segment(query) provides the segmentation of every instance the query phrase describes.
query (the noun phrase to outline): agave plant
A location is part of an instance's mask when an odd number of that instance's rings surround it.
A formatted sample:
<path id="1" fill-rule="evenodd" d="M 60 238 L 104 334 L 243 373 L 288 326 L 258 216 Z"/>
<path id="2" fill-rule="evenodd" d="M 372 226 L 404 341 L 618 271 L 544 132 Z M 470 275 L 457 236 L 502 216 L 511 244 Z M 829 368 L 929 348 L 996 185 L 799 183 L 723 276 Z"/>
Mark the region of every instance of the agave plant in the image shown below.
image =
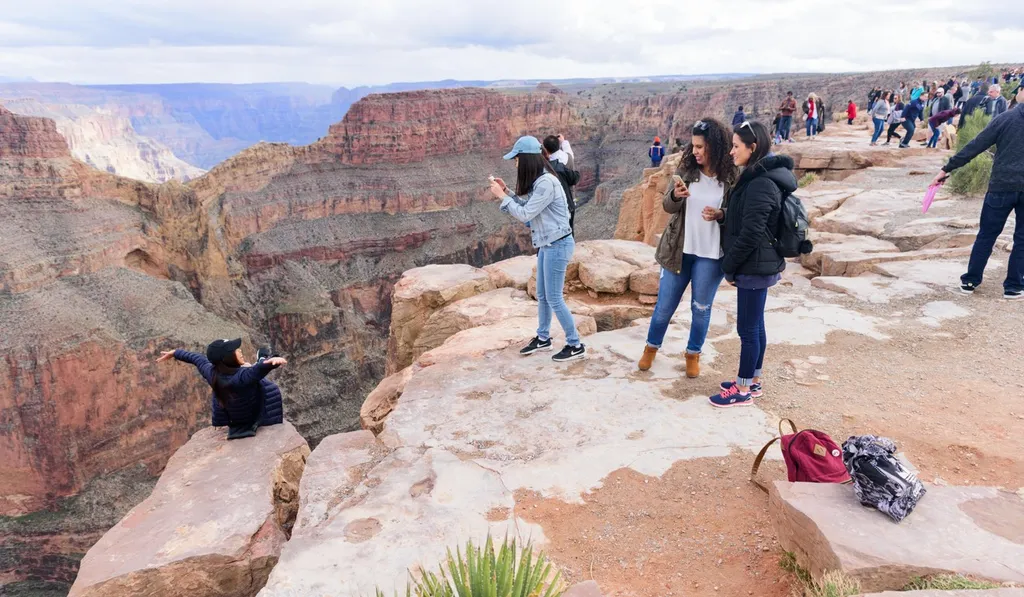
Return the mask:
<path id="1" fill-rule="evenodd" d="M 483 547 L 474 546 L 472 541 L 468 541 L 464 553 L 457 547 L 455 555 L 448 549 L 446 561 L 439 567 L 439 574 L 427 571 L 418 579 L 414 578 L 407 587 L 406 597 L 559 597 L 565 592 L 560 573 L 555 571 L 544 553 L 534 555 L 532 543 L 518 549 L 514 539 L 510 541 L 506 538 L 496 553 L 493 540 L 489 535 Z M 377 588 L 376 597 L 386 597 Z"/>

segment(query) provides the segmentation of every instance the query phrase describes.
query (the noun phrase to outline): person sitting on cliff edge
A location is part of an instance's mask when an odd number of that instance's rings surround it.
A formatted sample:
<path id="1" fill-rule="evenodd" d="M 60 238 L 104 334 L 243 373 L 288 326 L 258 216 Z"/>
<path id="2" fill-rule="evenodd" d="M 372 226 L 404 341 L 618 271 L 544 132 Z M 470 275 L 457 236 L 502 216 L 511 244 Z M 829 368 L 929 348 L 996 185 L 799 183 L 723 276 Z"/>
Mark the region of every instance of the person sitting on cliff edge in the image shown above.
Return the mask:
<path id="1" fill-rule="evenodd" d="M 284 358 L 270 355 L 270 348 L 260 349 L 258 363 L 250 366 L 246 363 L 241 348 L 241 338 L 216 340 L 208 345 L 205 356 L 180 349 L 162 352 L 157 363 L 172 359 L 193 364 L 213 390 L 213 426 L 229 426 L 227 440 L 254 436 L 259 425 L 280 423 L 283 418 L 280 405 L 280 391 L 274 383 L 264 379 L 271 371 L 288 363 Z"/>

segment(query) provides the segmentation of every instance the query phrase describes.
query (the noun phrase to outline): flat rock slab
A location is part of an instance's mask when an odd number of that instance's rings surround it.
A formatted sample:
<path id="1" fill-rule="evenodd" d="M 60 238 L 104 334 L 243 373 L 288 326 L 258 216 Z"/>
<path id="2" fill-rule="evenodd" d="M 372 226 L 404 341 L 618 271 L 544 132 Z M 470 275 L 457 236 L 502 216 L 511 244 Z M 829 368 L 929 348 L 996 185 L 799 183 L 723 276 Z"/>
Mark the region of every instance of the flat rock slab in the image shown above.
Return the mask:
<path id="1" fill-rule="evenodd" d="M 882 276 L 875 274 L 864 274 L 856 277 L 844 277 L 822 276 L 812 279 L 811 284 L 815 287 L 847 294 L 861 301 L 874 304 L 885 304 L 935 292 L 932 287 L 916 282 Z"/>
<path id="2" fill-rule="evenodd" d="M 620 330 L 595 334 L 587 339 L 589 359 L 565 364 L 553 363 L 546 354 L 522 358 L 513 350 L 483 353 L 475 358 L 447 358 L 412 373 L 377 439 L 389 450 L 385 455 L 359 444 L 369 437 L 348 442 L 326 438 L 311 455 L 302 486 L 303 500 L 294 532 L 261 595 L 265 597 L 368 597 L 378 587 L 387 595 L 404 590 L 410 571 L 435 570 L 449 548 L 484 539 L 488 533 L 544 543 L 543 530 L 514 516 L 515 492 L 525 490 L 578 503 L 583 493 L 599 487 L 610 473 L 626 467 L 648 475 L 662 476 L 677 460 L 705 457 L 723 457 L 738 449 L 752 454 L 774 435 L 769 417 L 758 408 L 716 410 L 695 384 L 693 396 L 679 397 L 678 385 L 685 362 L 686 328 L 671 326 L 665 342 L 678 349 L 661 353 L 648 373 L 635 369 L 648 330 L 640 324 Z M 493 333 L 494 325 L 476 329 Z"/>
<path id="3" fill-rule="evenodd" d="M 569 588 L 561 597 L 603 597 L 598 585 L 595 581 L 587 581 L 587 582 L 576 584 Z"/>
<path id="4" fill-rule="evenodd" d="M 199 431 L 171 457 L 152 494 L 102 537 L 87 553 L 69 595 L 76 597 L 119 597 L 123 595 L 249 597 L 263 586 L 287 538 L 284 529 L 291 525 L 298 508 L 298 486 L 309 450 L 305 440 L 288 422 L 260 429 L 255 438 L 227 441 L 225 428 L 207 428 Z"/>
<path id="5" fill-rule="evenodd" d="M 776 482 L 772 489 L 769 505 L 774 527 L 784 550 L 795 553 L 799 564 L 818 578 L 828 570 L 839 570 L 859 580 L 864 591 L 899 590 L 916 577 L 942 574 L 957 574 L 999 582 L 1024 582 L 1024 500 L 1012 493 L 984 487 L 931 487 L 908 518 L 898 525 L 878 511 L 859 504 L 851 487 L 843 485 Z"/>

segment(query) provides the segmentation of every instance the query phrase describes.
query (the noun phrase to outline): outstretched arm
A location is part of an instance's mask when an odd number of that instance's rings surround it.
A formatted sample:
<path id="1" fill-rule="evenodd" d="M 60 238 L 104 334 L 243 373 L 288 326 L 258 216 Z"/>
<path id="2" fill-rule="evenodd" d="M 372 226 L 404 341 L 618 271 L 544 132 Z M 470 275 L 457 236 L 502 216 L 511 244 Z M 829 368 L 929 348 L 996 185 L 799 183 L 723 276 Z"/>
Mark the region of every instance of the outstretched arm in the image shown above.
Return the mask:
<path id="1" fill-rule="evenodd" d="M 163 351 L 156 362 L 162 362 L 173 358 L 176 360 L 189 363 L 195 366 L 200 374 L 208 383 L 212 383 L 214 375 L 214 368 L 204 355 L 183 350 L 179 349 L 172 351 Z"/>
<path id="2" fill-rule="evenodd" d="M 1005 118 L 997 117 L 987 126 L 970 142 L 947 162 L 933 180 L 931 184 L 943 184 L 950 173 L 966 164 L 998 142 L 999 137 L 1008 120 Z"/>
<path id="3" fill-rule="evenodd" d="M 273 370 L 287 363 L 286 360 L 280 357 L 276 357 L 264 360 L 250 367 L 244 367 L 237 373 L 238 383 L 242 385 L 246 385 L 257 382 L 265 377 Z"/>

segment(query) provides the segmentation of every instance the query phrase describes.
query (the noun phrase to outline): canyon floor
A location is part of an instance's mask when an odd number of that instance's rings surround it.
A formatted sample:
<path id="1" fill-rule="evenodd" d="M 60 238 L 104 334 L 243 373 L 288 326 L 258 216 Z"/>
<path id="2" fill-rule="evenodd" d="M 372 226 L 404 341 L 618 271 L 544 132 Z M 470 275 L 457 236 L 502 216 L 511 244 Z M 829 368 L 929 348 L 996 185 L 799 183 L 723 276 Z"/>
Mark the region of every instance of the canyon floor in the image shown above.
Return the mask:
<path id="1" fill-rule="evenodd" d="M 925 216 L 919 198 L 949 152 L 869 148 L 867 131 L 835 124 L 825 137 L 798 142 L 792 151 L 833 155 L 853 151 L 891 160 L 835 181 L 817 181 L 800 192 L 812 214 L 817 247 L 771 291 L 766 316 L 769 343 L 763 395 L 753 407 L 715 410 L 706 398 L 735 373 L 740 341 L 734 332 L 736 291 L 724 284 L 717 298 L 700 378 L 685 378 L 683 357 L 690 313 L 686 296 L 651 372 L 637 372 L 657 280 L 652 247 L 628 240 L 581 243 L 569 273 L 570 306 L 587 332 L 588 359 L 563 366 L 542 355 L 522 359 L 515 352 L 535 324 L 528 256 L 482 270 L 463 266 L 430 266 L 408 272 L 396 289 L 421 311 L 406 318 L 408 328 L 395 330 L 414 364 L 384 380 L 363 406 L 364 431 L 327 437 L 309 456 L 301 482 L 296 522 L 260 595 L 264 597 L 357 596 L 403 589 L 410 571 L 436 568 L 448 548 L 488 533 L 539 542 L 572 583 L 595 579 L 606 597 L 650 597 L 672 595 L 791 595 L 800 583 L 778 565 L 783 553 L 772 526 L 766 495 L 747 480 L 753 456 L 774 434 L 781 417 L 837 438 L 869 433 L 892 438 L 926 484 L 1001 486 L 1016 492 L 1024 480 L 1024 408 L 1018 399 L 1024 384 L 1012 374 L 1023 358 L 1024 305 L 1000 299 L 1009 238 L 1001 239 L 990 263 L 990 275 L 974 297 L 957 291 L 981 203 L 980 198 L 940 197 Z M 103 595 L 103 585 L 142 573 L 125 566 L 117 545 L 104 538 L 86 557 L 72 595 Z M 177 529 L 172 543 L 201 566 L 197 553 L 216 553 L 219 539 Z M 127 517 L 180 516 L 181 503 L 163 512 L 147 499 Z M 759 474 L 766 480 L 786 478 L 777 450 Z M 124 521 L 107 536 L 124 536 Z M 262 530 L 266 513 L 252 523 Z"/>

